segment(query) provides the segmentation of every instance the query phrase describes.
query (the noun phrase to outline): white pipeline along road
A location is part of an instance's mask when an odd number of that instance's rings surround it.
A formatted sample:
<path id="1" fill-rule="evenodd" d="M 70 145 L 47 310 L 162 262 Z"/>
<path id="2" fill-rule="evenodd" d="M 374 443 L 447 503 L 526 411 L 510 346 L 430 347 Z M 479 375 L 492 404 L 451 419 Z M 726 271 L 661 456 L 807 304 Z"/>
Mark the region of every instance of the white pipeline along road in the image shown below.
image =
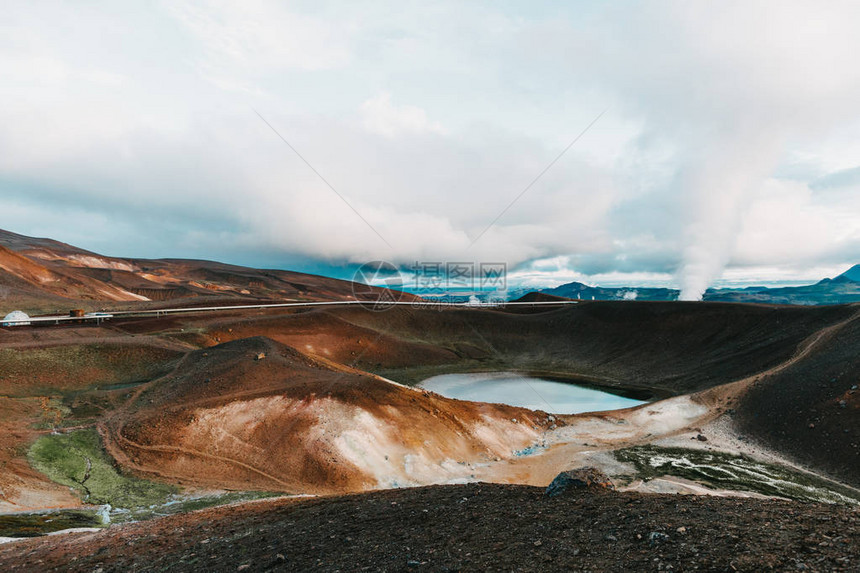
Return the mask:
<path id="1" fill-rule="evenodd" d="M 64 316 L 66 315 L 33 317 L 25 319 L 3 321 L 2 326 L 26 326 L 34 323 L 39 324 L 57 325 L 70 322 L 93 322 L 97 323 L 114 318 L 123 317 L 159 317 L 171 314 L 202 312 L 211 312 L 279 308 L 363 305 L 379 312 L 391 306 L 409 306 L 417 308 L 447 308 L 452 307 L 475 308 L 501 308 L 509 306 L 537 306 L 546 305 L 559 306 L 579 303 L 579 301 L 547 301 L 525 302 L 476 303 L 458 303 L 423 301 L 391 301 L 379 302 L 350 300 L 352 301 L 331 301 L 299 302 L 197 307 L 119 311 L 109 311 L 87 314 L 83 316 Z"/>

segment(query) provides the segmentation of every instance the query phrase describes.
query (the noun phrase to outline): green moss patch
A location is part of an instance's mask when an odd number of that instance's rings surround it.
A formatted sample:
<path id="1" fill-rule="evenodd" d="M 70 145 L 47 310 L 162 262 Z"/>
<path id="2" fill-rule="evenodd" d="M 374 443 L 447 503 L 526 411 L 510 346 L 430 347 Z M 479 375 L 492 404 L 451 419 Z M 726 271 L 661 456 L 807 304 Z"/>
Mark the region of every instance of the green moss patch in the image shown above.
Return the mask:
<path id="1" fill-rule="evenodd" d="M 0 537 L 22 538 L 40 536 L 49 533 L 73 528 L 94 527 L 104 527 L 103 521 L 95 511 L 62 510 L 57 512 L 52 512 L 6 515 L 0 515 Z"/>
<path id="2" fill-rule="evenodd" d="M 121 474 L 103 448 L 96 429 L 83 429 L 64 434 L 53 434 L 39 438 L 30 449 L 28 456 L 31 465 L 54 481 L 72 488 L 78 492 L 84 502 L 94 504 L 109 504 L 114 507 L 133 508 L 165 503 L 168 496 L 178 490 L 173 486 L 152 482 Z"/>

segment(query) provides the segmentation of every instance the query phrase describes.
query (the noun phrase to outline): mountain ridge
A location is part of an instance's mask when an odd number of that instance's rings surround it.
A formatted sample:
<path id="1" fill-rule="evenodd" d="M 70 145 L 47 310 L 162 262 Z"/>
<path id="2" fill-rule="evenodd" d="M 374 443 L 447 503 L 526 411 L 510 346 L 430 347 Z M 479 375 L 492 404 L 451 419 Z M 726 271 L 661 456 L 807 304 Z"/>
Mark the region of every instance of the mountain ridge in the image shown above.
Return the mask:
<path id="1" fill-rule="evenodd" d="M 860 263 L 852 267 L 834 278 L 826 278 L 814 284 L 790 287 L 777 287 L 755 286 L 736 288 L 710 288 L 704 293 L 703 300 L 715 302 L 740 302 L 774 304 L 797 304 L 801 305 L 840 304 L 860 302 Z M 554 288 L 538 290 L 543 294 L 581 300 L 629 300 L 652 301 L 677 301 L 680 293 L 679 289 L 647 287 L 608 287 L 590 286 L 580 282 L 571 282 Z"/>
<path id="2" fill-rule="evenodd" d="M 850 268 L 843 273 L 837 276 L 836 279 L 843 279 L 855 282 L 860 282 L 860 264 L 856 264 Z"/>
<path id="3" fill-rule="evenodd" d="M 72 305 L 97 309 L 106 304 L 124 306 L 156 303 L 161 305 L 176 300 L 203 299 L 221 302 L 233 300 L 252 301 L 323 301 L 355 299 L 351 282 L 332 278 L 292 271 L 251 268 L 214 261 L 176 258 L 148 259 L 107 256 L 52 239 L 31 237 L 0 229 L 0 302 L 32 312 L 47 312 Z"/>

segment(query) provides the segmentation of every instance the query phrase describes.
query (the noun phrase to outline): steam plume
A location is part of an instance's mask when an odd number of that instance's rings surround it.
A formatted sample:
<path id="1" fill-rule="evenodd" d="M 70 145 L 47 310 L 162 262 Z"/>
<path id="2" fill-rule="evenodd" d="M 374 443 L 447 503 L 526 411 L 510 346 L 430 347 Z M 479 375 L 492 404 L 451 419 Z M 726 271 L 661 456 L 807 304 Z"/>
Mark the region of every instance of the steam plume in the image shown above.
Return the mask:
<path id="1" fill-rule="evenodd" d="M 730 259 L 744 209 L 754 196 L 757 188 L 774 166 L 781 148 L 781 136 L 769 126 L 757 126 L 755 134 L 740 130 L 728 133 L 714 145 L 707 145 L 706 152 L 692 157 L 692 163 L 680 176 L 689 222 L 684 233 L 686 244 L 682 254 L 683 258 L 679 273 L 681 285 L 680 300 L 701 300 L 705 291 L 720 275 Z"/>

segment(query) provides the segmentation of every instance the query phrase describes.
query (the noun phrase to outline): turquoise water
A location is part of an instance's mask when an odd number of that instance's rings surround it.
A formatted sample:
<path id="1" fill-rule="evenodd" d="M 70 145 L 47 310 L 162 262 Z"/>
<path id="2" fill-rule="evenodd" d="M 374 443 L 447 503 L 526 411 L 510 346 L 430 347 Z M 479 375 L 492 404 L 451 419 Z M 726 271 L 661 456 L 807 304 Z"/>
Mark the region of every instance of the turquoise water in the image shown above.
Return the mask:
<path id="1" fill-rule="evenodd" d="M 560 382 L 510 373 L 471 373 L 469 374 L 451 374 L 435 376 L 423 381 L 418 387 L 455 399 L 505 404 L 558 414 L 567 414 L 620 409 L 638 405 L 645 402 L 566 382 Z"/>

